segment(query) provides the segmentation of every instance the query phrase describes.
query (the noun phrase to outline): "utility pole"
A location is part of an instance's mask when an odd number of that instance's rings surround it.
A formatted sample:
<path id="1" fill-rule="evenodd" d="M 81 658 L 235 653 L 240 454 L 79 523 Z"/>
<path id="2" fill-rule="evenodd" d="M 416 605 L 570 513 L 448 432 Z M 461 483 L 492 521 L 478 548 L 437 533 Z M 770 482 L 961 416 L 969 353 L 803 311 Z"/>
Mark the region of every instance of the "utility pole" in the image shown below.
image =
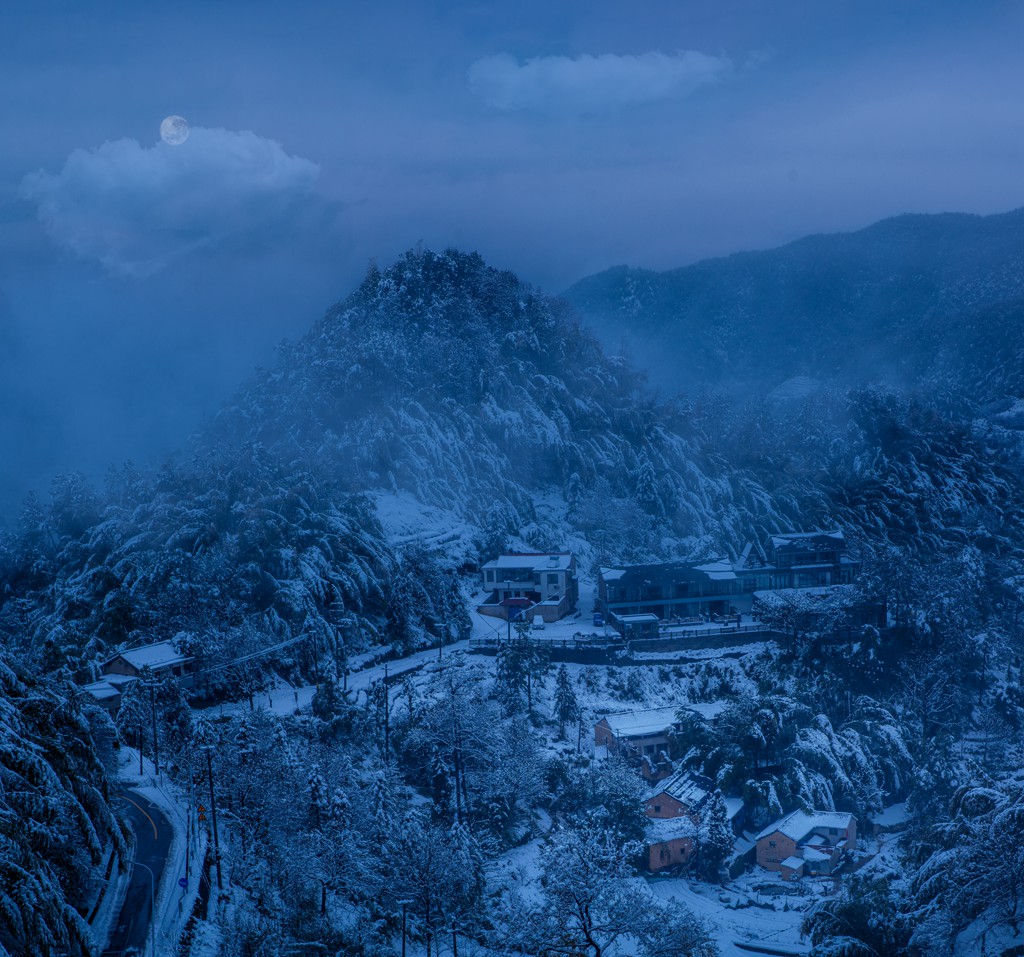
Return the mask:
<path id="1" fill-rule="evenodd" d="M 401 951 L 402 957 L 406 957 L 407 920 L 408 901 L 406 900 L 401 901 L 402 909 L 402 949 Z"/>
<path id="2" fill-rule="evenodd" d="M 388 684 L 388 666 L 385 661 L 383 691 L 385 744 L 385 760 L 387 760 L 390 754 L 389 739 L 389 724 L 390 700 Z"/>
<path id="3" fill-rule="evenodd" d="M 157 719 L 155 695 L 155 683 L 151 682 L 148 686 L 150 691 L 151 702 L 152 722 L 155 774 L 159 777 L 159 759 L 157 729 Z"/>
<path id="4" fill-rule="evenodd" d="M 212 745 L 205 746 L 207 759 L 213 835 L 215 848 L 215 859 L 217 875 L 218 890 L 223 891 L 221 861 L 217 823 L 214 783 L 212 771 Z"/>

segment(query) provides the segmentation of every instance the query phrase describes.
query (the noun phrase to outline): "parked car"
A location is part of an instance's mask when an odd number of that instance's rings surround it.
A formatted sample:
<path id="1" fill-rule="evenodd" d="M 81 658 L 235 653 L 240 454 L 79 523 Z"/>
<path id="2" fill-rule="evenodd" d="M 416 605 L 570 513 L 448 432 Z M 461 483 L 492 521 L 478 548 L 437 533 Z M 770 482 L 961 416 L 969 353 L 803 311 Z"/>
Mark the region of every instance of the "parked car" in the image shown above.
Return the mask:
<path id="1" fill-rule="evenodd" d="M 595 613 L 593 617 L 593 625 L 596 627 L 603 627 L 605 624 L 605 619 L 603 614 L 599 613 Z"/>
<path id="2" fill-rule="evenodd" d="M 545 623 L 543 617 L 540 615 L 534 615 L 532 626 L 534 630 L 543 630 L 545 627 Z"/>

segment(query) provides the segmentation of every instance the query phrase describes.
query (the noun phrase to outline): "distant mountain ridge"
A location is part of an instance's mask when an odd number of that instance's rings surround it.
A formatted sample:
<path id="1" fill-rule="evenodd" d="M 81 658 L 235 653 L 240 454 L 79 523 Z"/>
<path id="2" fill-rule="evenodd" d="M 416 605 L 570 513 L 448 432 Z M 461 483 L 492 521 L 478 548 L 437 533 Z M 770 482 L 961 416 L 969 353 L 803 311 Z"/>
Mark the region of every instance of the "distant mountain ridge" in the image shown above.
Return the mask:
<path id="1" fill-rule="evenodd" d="M 906 215 L 884 220 L 858 232 L 809 236 L 773 250 L 740 253 L 663 272 L 617 267 L 581 280 L 563 294 L 610 343 L 624 338 L 664 388 L 690 390 L 706 385 L 765 393 L 797 375 L 842 385 L 882 382 L 916 388 L 938 386 L 974 391 L 980 401 L 995 401 L 1024 389 L 1022 353 L 1018 341 L 1024 328 L 1024 208 L 987 217 L 964 214 Z"/>

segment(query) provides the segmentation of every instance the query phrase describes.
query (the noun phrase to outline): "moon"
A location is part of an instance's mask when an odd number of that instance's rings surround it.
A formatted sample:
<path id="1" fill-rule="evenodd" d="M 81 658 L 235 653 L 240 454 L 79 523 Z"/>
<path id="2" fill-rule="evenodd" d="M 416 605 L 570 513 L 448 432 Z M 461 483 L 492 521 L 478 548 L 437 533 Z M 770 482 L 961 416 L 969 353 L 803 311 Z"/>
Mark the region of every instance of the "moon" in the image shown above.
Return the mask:
<path id="1" fill-rule="evenodd" d="M 162 140 L 169 145 L 176 146 L 182 144 L 188 139 L 190 130 L 187 121 L 179 115 L 169 115 L 160 123 L 160 135 Z"/>

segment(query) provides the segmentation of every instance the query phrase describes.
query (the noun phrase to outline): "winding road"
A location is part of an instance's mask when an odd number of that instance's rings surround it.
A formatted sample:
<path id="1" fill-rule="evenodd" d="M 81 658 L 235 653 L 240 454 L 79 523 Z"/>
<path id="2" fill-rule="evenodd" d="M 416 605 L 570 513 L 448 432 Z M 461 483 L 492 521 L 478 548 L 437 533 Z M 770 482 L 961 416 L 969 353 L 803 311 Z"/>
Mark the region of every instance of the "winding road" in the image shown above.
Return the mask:
<path id="1" fill-rule="evenodd" d="M 121 795 L 128 806 L 128 817 L 136 838 L 134 862 L 141 863 L 144 867 L 133 867 L 128 889 L 103 957 L 119 957 L 130 954 L 142 955 L 149 952 L 149 927 L 152 919 L 150 875 L 145 867 L 152 871 L 157 896 L 173 835 L 172 827 L 163 812 L 138 792 L 129 791 Z"/>

